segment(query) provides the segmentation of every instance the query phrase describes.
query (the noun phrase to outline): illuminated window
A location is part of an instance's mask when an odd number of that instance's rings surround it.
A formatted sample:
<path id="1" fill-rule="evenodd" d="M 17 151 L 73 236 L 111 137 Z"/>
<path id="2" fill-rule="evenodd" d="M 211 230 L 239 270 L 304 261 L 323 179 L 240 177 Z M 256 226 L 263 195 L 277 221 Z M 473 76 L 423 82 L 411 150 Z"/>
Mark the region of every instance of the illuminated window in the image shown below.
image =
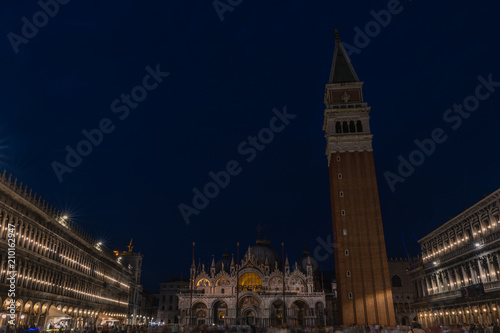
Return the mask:
<path id="1" fill-rule="evenodd" d="M 262 289 L 262 281 L 260 277 L 255 273 L 250 272 L 244 274 L 239 278 L 238 285 L 241 291 L 261 291 Z"/>
<path id="2" fill-rule="evenodd" d="M 206 279 L 200 279 L 202 280 L 198 281 L 197 286 L 210 286 L 210 282 Z"/>
<path id="3" fill-rule="evenodd" d="M 343 235 L 347 235 L 347 230 L 345 229 L 343 229 Z"/>

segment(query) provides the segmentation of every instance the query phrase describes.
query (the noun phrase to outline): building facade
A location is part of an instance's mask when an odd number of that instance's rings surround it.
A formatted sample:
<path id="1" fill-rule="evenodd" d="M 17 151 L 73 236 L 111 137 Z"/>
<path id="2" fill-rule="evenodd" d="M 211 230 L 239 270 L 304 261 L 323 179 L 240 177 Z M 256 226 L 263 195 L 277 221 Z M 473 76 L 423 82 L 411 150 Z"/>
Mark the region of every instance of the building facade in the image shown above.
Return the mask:
<path id="1" fill-rule="evenodd" d="M 135 277 L 140 266 L 134 268 L 94 239 L 71 220 L 15 179 L 4 171 L 0 176 L 0 300 L 1 308 L 0 325 L 11 321 L 18 325 L 35 324 L 45 328 L 51 323 L 55 326 L 76 328 L 108 322 L 116 323 L 125 321 L 134 322 L 139 282 Z"/>
<path id="2" fill-rule="evenodd" d="M 185 279 L 172 279 L 160 283 L 159 299 L 157 319 L 157 322 L 164 325 L 177 324 L 181 323 L 180 317 L 179 300 L 178 294 L 182 291 L 189 289 L 189 280 Z"/>
<path id="3" fill-rule="evenodd" d="M 396 323 L 400 325 L 410 325 L 412 322 L 417 321 L 417 314 L 414 305 L 414 289 L 411 275 L 407 274 L 411 271 L 411 262 L 412 262 L 419 258 L 411 258 L 410 260 L 407 258 L 389 258 L 388 263 L 389 273 L 391 280 L 391 284 Z"/>
<path id="4" fill-rule="evenodd" d="M 210 267 L 207 271 L 204 266 L 199 264 L 196 269 L 193 261 L 191 272 L 190 289 L 179 293 L 179 306 L 181 310 L 181 323 L 188 325 L 215 324 L 217 325 L 252 324 L 259 326 L 279 326 L 285 323 L 289 326 L 324 326 L 326 322 L 325 311 L 325 293 L 316 288 L 314 267 L 318 265 L 308 254 L 302 258 L 291 268 L 287 257 L 283 266 L 278 255 L 272 248 L 270 242 L 258 240 L 256 245 L 249 247 L 242 260 L 238 263 L 226 253 L 216 264 L 214 258 Z"/>
<path id="5" fill-rule="evenodd" d="M 429 234 L 419 240 L 422 250 L 422 256 L 419 261 L 414 263 L 415 267 L 412 273 L 414 292 L 417 296 L 415 303 L 419 321 L 428 326 L 439 323 L 446 325 L 458 323 L 491 323 L 499 321 L 500 290 L 500 270 L 499 266 L 500 258 L 500 190 L 497 190 L 450 220 Z"/>
<path id="6" fill-rule="evenodd" d="M 395 320 L 384 236 L 373 157 L 372 136 L 369 125 L 370 107 L 364 102 L 362 91 L 363 83 L 358 78 L 337 34 L 329 83 L 326 85 L 324 101 L 326 105 L 323 128 L 327 140 L 326 154 L 328 158 L 334 239 L 335 247 L 334 251 L 339 321 L 343 324 L 368 324 L 395 325 Z"/>

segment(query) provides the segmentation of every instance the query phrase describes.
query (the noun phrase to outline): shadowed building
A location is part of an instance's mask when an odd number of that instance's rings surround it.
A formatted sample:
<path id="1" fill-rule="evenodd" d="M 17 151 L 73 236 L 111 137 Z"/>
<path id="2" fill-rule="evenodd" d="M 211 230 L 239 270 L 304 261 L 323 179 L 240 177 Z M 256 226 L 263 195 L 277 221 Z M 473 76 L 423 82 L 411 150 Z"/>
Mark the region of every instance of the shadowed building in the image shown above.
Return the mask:
<path id="1" fill-rule="evenodd" d="M 412 278 L 409 273 L 412 268 L 412 263 L 418 260 L 418 256 L 417 258 L 411 258 L 411 262 L 408 258 L 390 258 L 388 262 L 394 305 L 395 315 L 397 324 L 404 325 L 410 325 L 413 321 L 417 321 L 417 316 L 414 304 L 414 290 Z"/>
<path id="2" fill-rule="evenodd" d="M 330 77 L 325 90 L 325 100 L 324 129 L 327 142 L 326 153 L 328 157 L 335 250 L 335 265 L 338 301 L 339 321 L 343 324 L 369 324 L 394 325 L 395 321 L 391 288 L 375 171 L 369 122 L 370 107 L 364 102 L 362 91 L 363 83 L 359 80 L 337 35 Z"/>

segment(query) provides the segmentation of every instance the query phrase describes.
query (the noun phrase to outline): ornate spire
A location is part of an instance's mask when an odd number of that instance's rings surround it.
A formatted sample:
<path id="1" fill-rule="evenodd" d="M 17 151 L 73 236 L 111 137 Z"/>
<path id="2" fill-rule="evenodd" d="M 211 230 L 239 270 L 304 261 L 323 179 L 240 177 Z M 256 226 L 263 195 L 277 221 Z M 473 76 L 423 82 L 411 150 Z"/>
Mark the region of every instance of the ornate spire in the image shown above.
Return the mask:
<path id="1" fill-rule="evenodd" d="M 215 268 L 215 264 L 214 255 L 212 255 L 212 259 L 211 268 Z"/>
<path id="2" fill-rule="evenodd" d="M 193 241 L 192 245 L 193 243 L 192 256 L 192 263 L 191 268 L 193 268 L 194 270 L 195 266 L 194 251 L 195 244 Z"/>
<path id="3" fill-rule="evenodd" d="M 340 83 L 355 82 L 359 82 L 356 72 L 354 70 L 352 65 L 342 44 L 337 30 L 335 30 L 336 41 L 330 76 L 329 83 Z"/>

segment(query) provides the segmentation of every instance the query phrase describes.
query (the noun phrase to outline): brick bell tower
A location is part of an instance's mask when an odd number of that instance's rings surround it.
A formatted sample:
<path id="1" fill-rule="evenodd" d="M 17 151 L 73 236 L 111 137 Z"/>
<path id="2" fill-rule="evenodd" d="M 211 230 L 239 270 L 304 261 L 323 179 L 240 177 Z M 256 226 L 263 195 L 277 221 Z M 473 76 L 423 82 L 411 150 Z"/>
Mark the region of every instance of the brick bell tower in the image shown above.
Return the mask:
<path id="1" fill-rule="evenodd" d="M 372 135 L 370 131 L 369 120 L 370 107 L 364 102 L 362 91 L 363 84 L 357 77 L 336 30 L 335 48 L 329 81 L 326 86 L 325 97 L 324 129 L 327 142 L 326 153 L 328 157 L 333 225 L 335 249 L 334 249 L 339 321 L 343 324 L 377 324 L 394 326 L 396 324 L 381 214 L 372 148 Z"/>

